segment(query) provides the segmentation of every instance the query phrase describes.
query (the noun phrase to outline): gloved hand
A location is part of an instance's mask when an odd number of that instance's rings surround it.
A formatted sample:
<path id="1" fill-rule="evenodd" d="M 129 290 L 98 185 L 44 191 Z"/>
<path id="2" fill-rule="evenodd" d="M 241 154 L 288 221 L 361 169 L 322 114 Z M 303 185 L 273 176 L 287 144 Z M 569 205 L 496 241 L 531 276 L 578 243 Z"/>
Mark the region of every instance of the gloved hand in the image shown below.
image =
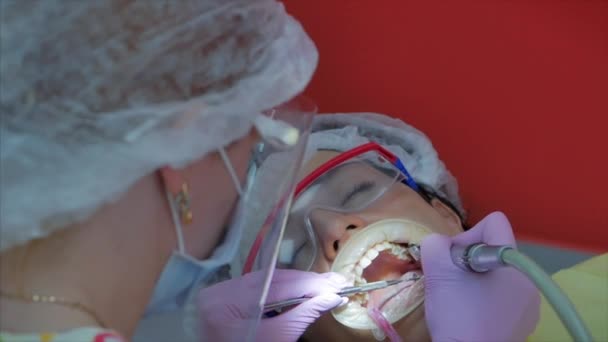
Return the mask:
<path id="1" fill-rule="evenodd" d="M 269 291 L 267 302 L 273 302 L 301 296 L 316 296 L 277 316 L 270 318 L 262 318 L 257 331 L 256 340 L 261 341 L 296 341 L 312 323 L 326 311 L 330 310 L 346 301 L 336 294 L 341 288 L 351 285 L 343 276 L 335 273 L 326 273 L 322 274 L 292 270 L 286 270 L 276 269 L 274 274 Z M 254 272 L 239 278 L 232 279 L 201 290 L 198 295 L 198 306 L 200 315 L 202 340 L 207 341 L 242 341 L 247 332 L 250 323 L 247 308 L 242 306 L 252 303 L 252 296 L 258 295 L 259 282 L 261 278 L 261 274 Z"/>
<path id="2" fill-rule="evenodd" d="M 421 242 L 421 256 L 422 266 L 425 277 L 425 312 L 427 325 L 433 341 L 524 341 L 533 331 L 539 319 L 540 301 L 539 293 L 531 281 L 515 269 L 508 267 L 497 269 L 484 274 L 477 274 L 464 271 L 453 264 L 450 255 L 450 248 L 453 244 L 466 245 L 481 242 L 491 245 L 510 245 L 515 247 L 515 241 L 511 227 L 505 215 L 498 212 L 489 215 L 470 230 L 452 238 L 439 235 L 428 236 Z"/>

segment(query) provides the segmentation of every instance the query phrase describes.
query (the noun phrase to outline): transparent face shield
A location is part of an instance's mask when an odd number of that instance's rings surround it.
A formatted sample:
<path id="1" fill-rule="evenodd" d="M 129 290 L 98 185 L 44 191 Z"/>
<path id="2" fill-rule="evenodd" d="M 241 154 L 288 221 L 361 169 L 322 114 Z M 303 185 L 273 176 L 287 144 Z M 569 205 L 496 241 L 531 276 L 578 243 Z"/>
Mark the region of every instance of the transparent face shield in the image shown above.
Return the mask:
<path id="1" fill-rule="evenodd" d="M 312 121 L 316 108 L 313 103 L 301 96 L 284 105 L 267 111 L 261 123 L 257 121 L 256 128 L 265 139 L 254 147 L 253 156 L 249 165 L 247 176 L 236 217 L 241 218 L 239 224 L 246 230 L 243 235 L 264 237 L 256 242 L 258 247 L 268 252 L 271 257 L 255 260 L 244 273 L 258 272 L 257 284 L 248 284 L 247 292 L 252 294 L 243 305 L 249 325 L 246 336 L 241 340 L 252 340 L 257 330 L 276 263 L 280 240 L 290 209 L 298 172 L 300 168 Z M 269 158 L 280 158 L 281 162 L 276 170 L 260 170 Z M 289 130 L 289 126 L 297 129 L 297 133 Z M 243 209 L 243 215 L 238 214 L 239 209 Z"/>

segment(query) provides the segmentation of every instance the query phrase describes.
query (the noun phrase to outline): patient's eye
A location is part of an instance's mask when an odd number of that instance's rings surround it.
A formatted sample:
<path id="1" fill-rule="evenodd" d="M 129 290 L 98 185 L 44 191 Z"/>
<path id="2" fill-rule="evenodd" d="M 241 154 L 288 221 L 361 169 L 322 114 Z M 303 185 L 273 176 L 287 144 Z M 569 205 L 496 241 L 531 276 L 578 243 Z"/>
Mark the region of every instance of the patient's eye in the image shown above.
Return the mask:
<path id="1" fill-rule="evenodd" d="M 364 181 L 355 185 L 343 198 L 341 202 L 341 207 L 356 207 L 363 204 L 365 201 L 362 199 L 366 199 L 369 197 L 364 195 L 375 187 L 375 183 L 372 181 Z"/>

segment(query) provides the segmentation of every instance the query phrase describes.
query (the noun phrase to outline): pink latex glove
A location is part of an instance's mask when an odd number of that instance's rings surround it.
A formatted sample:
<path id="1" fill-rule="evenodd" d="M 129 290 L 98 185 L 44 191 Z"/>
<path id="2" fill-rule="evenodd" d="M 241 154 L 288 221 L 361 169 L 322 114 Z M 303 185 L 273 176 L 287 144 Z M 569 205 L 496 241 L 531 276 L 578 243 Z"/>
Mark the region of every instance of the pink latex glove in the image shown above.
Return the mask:
<path id="1" fill-rule="evenodd" d="M 346 301 L 335 293 L 341 289 L 352 284 L 348 283 L 344 277 L 335 273 L 326 273 L 322 274 L 293 270 L 284 270 L 276 269 L 274 274 L 269 291 L 267 302 L 271 302 L 304 296 L 315 296 L 309 300 L 277 316 L 270 318 L 262 318 L 257 331 L 256 341 L 279 341 L 283 342 L 296 341 L 312 323 L 324 313 Z M 260 274 L 254 272 L 239 278 L 232 279 L 201 290 L 198 295 L 198 308 L 200 314 L 202 341 L 242 341 L 247 332 L 250 322 L 247 318 L 244 303 L 251 303 L 251 295 L 258 295 L 257 290 L 252 294 L 253 289 L 258 289 Z"/>
<path id="2" fill-rule="evenodd" d="M 534 330 L 539 319 L 540 301 L 539 292 L 529 280 L 515 269 L 508 267 L 497 269 L 484 274 L 477 274 L 464 271 L 453 264 L 450 255 L 451 244 L 465 245 L 482 242 L 492 245 L 516 245 L 510 224 L 504 214 L 496 212 L 486 217 L 470 230 L 452 238 L 440 235 L 430 235 L 421 242 L 421 252 L 422 266 L 425 277 L 425 312 L 427 325 L 433 341 L 490 341 L 494 342 L 507 341 L 524 341 Z"/>

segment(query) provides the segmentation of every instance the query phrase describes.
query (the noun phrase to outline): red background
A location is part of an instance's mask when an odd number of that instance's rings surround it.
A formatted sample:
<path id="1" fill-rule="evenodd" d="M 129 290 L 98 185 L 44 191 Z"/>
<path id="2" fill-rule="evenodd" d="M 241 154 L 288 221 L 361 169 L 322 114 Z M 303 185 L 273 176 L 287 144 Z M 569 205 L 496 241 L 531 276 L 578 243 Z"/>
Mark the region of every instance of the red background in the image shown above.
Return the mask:
<path id="1" fill-rule="evenodd" d="M 318 103 L 320 112 L 379 112 L 398 117 L 422 130 L 431 138 L 442 158 L 459 180 L 461 192 L 472 222 L 499 208 L 509 216 L 520 239 L 596 251 L 608 250 L 608 58 L 608 1 L 562 1 L 532 2 L 498 1 L 383 1 L 287 0 L 286 9 L 299 20 L 316 43 L 320 52 L 319 68 L 307 92 Z"/>

